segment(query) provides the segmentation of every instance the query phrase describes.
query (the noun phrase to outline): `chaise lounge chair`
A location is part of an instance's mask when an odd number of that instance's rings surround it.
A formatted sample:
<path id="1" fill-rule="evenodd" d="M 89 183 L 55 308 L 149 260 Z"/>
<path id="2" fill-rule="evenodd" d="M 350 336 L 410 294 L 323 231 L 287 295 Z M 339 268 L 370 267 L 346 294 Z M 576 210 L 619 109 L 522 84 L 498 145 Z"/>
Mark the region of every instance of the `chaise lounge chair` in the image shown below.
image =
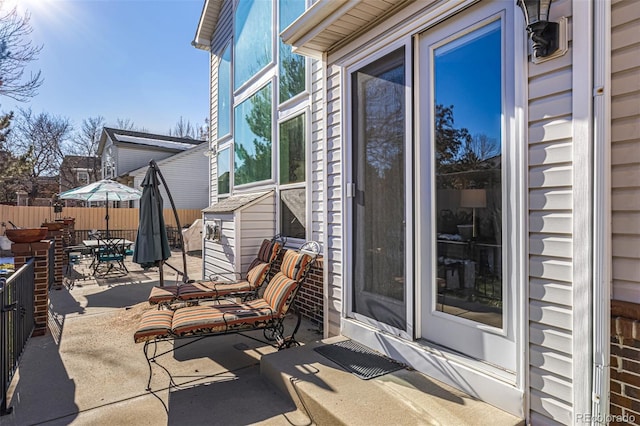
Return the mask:
<path id="1" fill-rule="evenodd" d="M 275 346 L 280 350 L 299 344 L 294 338 L 302 319 L 299 311 L 296 325 L 291 335 L 285 338 L 283 320 L 289 309 L 294 302 L 303 281 L 319 254 L 319 245 L 314 242 L 303 244 L 299 252 L 289 250 L 285 251 L 280 271 L 276 273 L 266 286 L 263 297 L 239 304 L 198 305 L 181 307 L 174 310 L 168 309 L 146 311 L 142 316 L 138 327 L 134 334 L 134 342 L 144 344 L 144 352 L 149 368 L 148 391 L 152 374 L 152 362 L 157 363 L 157 358 L 206 337 L 230 334 L 262 329 L 266 338 L 276 342 Z M 194 338 L 179 346 L 174 344 L 171 349 L 161 353 L 157 352 L 158 342 L 178 340 L 183 338 Z"/>
<path id="2" fill-rule="evenodd" d="M 203 300 L 215 300 L 227 297 L 240 297 L 245 301 L 251 298 L 255 298 L 259 289 L 267 280 L 273 264 L 284 246 L 285 240 L 279 236 L 275 236 L 272 240 L 264 240 L 256 257 L 249 266 L 246 276 L 237 281 L 222 281 L 212 276 L 209 281 L 194 282 L 173 286 L 153 287 L 148 300 L 151 305 L 168 306 L 180 302 L 195 304 Z"/>

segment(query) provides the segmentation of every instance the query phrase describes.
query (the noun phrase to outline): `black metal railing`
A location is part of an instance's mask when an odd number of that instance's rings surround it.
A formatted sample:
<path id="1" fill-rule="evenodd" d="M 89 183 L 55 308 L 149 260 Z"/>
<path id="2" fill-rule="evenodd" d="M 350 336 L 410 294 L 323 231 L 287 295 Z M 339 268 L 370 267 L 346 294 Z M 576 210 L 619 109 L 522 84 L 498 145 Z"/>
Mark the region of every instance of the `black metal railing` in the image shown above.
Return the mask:
<path id="1" fill-rule="evenodd" d="M 23 266 L 5 281 L 0 282 L 0 331 L 0 377 L 3 381 L 0 385 L 0 416 L 10 413 L 11 409 L 7 407 L 7 391 L 17 369 L 19 360 L 24 348 L 34 329 L 34 294 L 35 262 L 33 257 Z"/>
<path id="2" fill-rule="evenodd" d="M 55 243 L 49 245 L 47 258 L 48 256 L 48 288 L 50 289 L 54 286 L 55 280 Z"/>

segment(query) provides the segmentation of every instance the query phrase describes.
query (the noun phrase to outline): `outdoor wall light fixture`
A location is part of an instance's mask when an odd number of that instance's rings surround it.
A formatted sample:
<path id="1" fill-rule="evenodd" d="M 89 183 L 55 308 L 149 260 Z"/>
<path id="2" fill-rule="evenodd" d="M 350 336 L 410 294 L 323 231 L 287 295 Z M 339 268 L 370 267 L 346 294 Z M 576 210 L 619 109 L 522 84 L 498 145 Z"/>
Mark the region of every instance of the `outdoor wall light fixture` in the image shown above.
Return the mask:
<path id="1" fill-rule="evenodd" d="M 548 21 L 550 7 L 552 0 L 516 0 L 517 4 L 522 10 L 525 16 L 527 32 L 532 42 L 533 53 L 535 58 L 544 58 L 549 56 L 556 52 L 559 48 L 560 24 Z"/>

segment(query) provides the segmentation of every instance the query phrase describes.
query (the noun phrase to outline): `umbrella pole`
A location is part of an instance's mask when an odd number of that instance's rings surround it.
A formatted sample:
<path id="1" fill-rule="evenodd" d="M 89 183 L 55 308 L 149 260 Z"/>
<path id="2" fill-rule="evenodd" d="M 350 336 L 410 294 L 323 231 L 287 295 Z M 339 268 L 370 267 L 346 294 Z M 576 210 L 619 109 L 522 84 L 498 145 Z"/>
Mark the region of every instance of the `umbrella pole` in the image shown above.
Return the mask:
<path id="1" fill-rule="evenodd" d="M 183 236 L 181 230 L 181 226 L 178 214 L 176 209 L 175 204 L 168 186 L 159 168 L 154 160 L 150 160 L 149 165 L 157 174 L 160 178 L 162 182 L 165 187 L 172 209 L 178 230 L 183 262 L 183 272 L 182 279 L 183 283 L 188 283 L 189 279 L 187 272 L 187 267 L 186 254 L 184 246 Z"/>
<path id="2" fill-rule="evenodd" d="M 109 204 L 108 195 L 108 191 L 106 194 L 106 214 L 105 218 L 106 222 L 106 236 L 108 239 L 109 235 L 109 207 L 108 202 Z"/>
<path id="3" fill-rule="evenodd" d="M 159 261 L 158 265 L 159 267 L 159 286 L 162 287 L 164 286 L 164 275 L 163 271 L 164 261 Z"/>

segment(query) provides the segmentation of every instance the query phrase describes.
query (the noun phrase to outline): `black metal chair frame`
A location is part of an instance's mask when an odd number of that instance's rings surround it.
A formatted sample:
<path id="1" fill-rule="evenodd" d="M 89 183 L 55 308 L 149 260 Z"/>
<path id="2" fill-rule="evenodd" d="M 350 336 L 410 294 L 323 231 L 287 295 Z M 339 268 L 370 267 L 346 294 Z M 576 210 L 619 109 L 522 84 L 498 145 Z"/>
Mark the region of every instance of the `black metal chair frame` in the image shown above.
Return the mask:
<path id="1" fill-rule="evenodd" d="M 196 305 L 202 302 L 218 301 L 223 300 L 231 300 L 237 297 L 244 302 L 257 298 L 261 289 L 263 289 L 268 283 L 273 274 L 275 262 L 285 249 L 287 238 L 278 233 L 269 241 L 273 242 L 280 241 L 280 248 L 269 265 L 264 282 L 258 288 L 247 290 L 239 290 L 235 292 L 227 293 L 222 291 L 225 285 L 234 284 L 242 280 L 246 280 L 248 271 L 244 273 L 236 272 L 221 272 L 209 275 L 209 281 L 215 282 L 219 280 L 220 291 L 223 293 L 219 295 L 217 286 L 212 287 L 211 296 L 195 298 L 187 300 L 180 300 L 177 295 L 177 298 L 169 302 L 162 302 L 158 303 L 158 309 L 167 308 L 171 308 L 175 304 L 180 304 L 184 306 Z M 220 281 L 220 276 L 233 276 L 233 281 Z"/>
<path id="2" fill-rule="evenodd" d="M 98 247 L 95 256 L 94 276 L 101 278 L 108 276 L 113 271 L 114 271 L 125 276 L 129 272 L 124 262 L 125 260 L 124 238 L 110 238 L 106 239 L 98 238 Z M 101 271 L 101 266 L 106 265 L 107 271 Z"/>
<path id="3" fill-rule="evenodd" d="M 306 266 L 300 278 L 296 281 L 296 285 L 290 297 L 290 301 L 283 312 L 278 317 L 273 314 L 268 321 L 258 323 L 251 327 L 236 329 L 227 329 L 223 331 L 185 335 L 173 335 L 145 341 L 143 350 L 149 369 L 149 376 L 146 390 L 151 391 L 150 385 L 153 373 L 152 364 L 156 364 L 168 374 L 171 386 L 178 387 L 169 370 L 158 362 L 158 358 L 209 337 L 238 334 L 248 338 L 271 346 L 279 350 L 301 345 L 295 338 L 302 321 L 302 314 L 295 306 L 296 299 L 304 281 L 315 263 L 319 253 L 319 244 L 315 242 L 306 242 L 299 250 L 311 256 L 311 260 Z M 296 314 L 296 323 L 291 334 L 287 336 L 284 335 L 284 319 L 290 310 Z M 162 342 L 174 342 L 174 346 L 170 349 L 158 353 L 158 344 Z M 263 330 L 264 340 L 245 334 L 257 330 Z M 190 340 L 176 347 L 175 342 L 179 340 Z"/>

